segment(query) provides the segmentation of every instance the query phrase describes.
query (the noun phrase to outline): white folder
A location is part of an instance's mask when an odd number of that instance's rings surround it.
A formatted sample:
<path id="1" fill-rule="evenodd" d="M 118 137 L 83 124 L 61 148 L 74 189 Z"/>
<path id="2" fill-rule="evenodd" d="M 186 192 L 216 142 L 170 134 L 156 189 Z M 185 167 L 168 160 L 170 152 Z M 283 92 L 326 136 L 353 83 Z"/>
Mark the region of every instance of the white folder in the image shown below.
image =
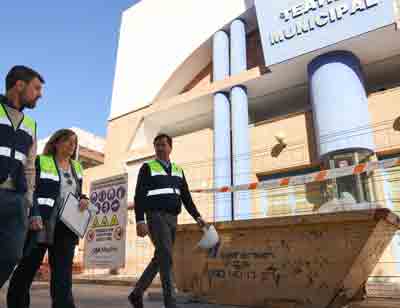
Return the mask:
<path id="1" fill-rule="evenodd" d="M 81 238 L 83 238 L 85 234 L 89 224 L 92 215 L 90 210 L 86 209 L 84 211 L 80 211 L 79 204 L 79 199 L 73 194 L 70 192 L 64 202 L 63 206 L 60 213 L 60 220 L 72 231 Z"/>

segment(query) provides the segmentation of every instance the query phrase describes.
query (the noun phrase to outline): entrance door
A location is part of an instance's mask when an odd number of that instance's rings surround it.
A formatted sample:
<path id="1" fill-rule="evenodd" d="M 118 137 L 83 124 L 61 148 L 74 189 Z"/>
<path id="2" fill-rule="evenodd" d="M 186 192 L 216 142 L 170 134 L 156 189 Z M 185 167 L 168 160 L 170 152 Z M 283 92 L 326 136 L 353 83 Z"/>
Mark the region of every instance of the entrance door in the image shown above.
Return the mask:
<path id="1" fill-rule="evenodd" d="M 359 175 L 351 175 L 338 178 L 333 180 L 329 183 L 332 188 L 330 195 L 332 197 L 352 203 L 358 203 L 367 201 L 371 201 L 372 192 L 370 190 L 369 180 L 367 174 L 363 174 Z M 339 168 L 343 168 L 361 163 L 367 161 L 367 153 L 363 152 L 351 152 L 347 153 L 333 154 L 327 160 L 328 169 Z"/>

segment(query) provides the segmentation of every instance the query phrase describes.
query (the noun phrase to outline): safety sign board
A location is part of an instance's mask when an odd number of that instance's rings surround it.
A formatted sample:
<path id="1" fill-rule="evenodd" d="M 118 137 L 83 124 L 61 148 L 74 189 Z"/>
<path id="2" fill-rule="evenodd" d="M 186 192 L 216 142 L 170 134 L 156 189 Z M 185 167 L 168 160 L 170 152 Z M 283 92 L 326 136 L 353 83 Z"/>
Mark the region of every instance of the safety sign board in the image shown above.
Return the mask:
<path id="1" fill-rule="evenodd" d="M 84 262 L 85 268 L 102 268 L 117 269 L 125 266 L 125 242 L 127 215 L 127 175 L 121 175 L 100 180 L 91 183 L 90 192 L 90 202 L 98 209 L 89 224 L 85 239 L 84 252 Z"/>

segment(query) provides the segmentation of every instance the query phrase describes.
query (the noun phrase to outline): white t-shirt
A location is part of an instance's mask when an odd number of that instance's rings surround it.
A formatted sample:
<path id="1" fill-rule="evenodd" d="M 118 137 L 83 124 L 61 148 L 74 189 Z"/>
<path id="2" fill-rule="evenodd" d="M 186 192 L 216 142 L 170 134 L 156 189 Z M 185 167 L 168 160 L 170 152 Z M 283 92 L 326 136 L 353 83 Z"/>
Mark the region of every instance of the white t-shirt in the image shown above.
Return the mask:
<path id="1" fill-rule="evenodd" d="M 66 171 L 61 168 L 59 168 L 61 181 L 60 184 L 60 193 L 61 203 L 63 206 L 66 197 L 67 197 L 69 193 L 76 194 L 77 184 L 70 167 L 68 167 L 70 168 Z"/>

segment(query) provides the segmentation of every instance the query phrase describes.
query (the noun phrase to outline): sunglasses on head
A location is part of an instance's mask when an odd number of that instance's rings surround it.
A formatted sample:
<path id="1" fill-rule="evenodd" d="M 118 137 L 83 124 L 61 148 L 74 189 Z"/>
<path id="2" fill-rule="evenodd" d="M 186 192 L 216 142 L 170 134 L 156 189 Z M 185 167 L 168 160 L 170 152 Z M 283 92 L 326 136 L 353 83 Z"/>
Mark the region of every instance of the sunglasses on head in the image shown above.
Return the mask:
<path id="1" fill-rule="evenodd" d="M 64 172 L 63 174 L 66 179 L 67 179 L 66 183 L 69 185 L 73 185 L 72 184 L 71 174 L 67 172 Z"/>

